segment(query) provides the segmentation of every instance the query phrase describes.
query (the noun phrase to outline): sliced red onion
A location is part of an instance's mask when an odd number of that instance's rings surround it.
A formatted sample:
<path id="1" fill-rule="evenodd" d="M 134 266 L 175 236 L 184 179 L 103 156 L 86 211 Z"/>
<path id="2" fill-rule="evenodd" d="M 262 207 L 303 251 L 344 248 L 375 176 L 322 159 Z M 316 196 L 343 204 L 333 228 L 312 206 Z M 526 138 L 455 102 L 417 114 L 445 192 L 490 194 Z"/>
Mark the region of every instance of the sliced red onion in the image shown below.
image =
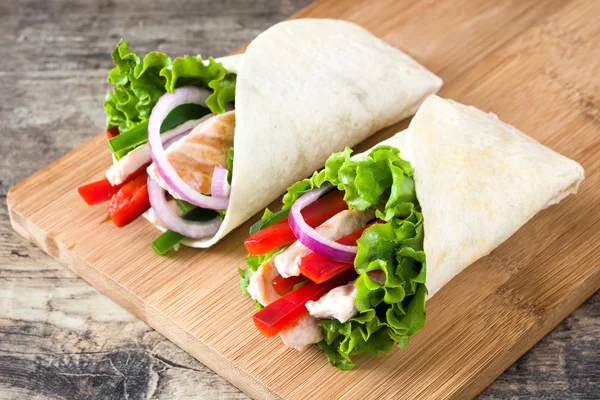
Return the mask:
<path id="1" fill-rule="evenodd" d="M 214 169 L 211 184 L 211 195 L 215 197 L 222 198 L 228 198 L 229 196 L 231 187 L 227 180 L 228 174 L 227 168 L 217 164 Z"/>
<path id="2" fill-rule="evenodd" d="M 217 232 L 222 222 L 221 218 L 217 217 L 209 221 L 199 222 L 185 220 L 175 214 L 168 205 L 165 195 L 165 191 L 158 185 L 158 183 L 150 178 L 148 178 L 148 190 L 150 203 L 155 213 L 157 219 L 168 229 L 181 234 L 189 238 L 197 239 L 212 236 Z"/>
<path id="3" fill-rule="evenodd" d="M 160 127 L 163 121 L 170 112 L 179 105 L 186 104 L 196 104 L 205 105 L 206 98 L 210 95 L 209 91 L 195 87 L 183 87 L 175 89 L 174 93 L 166 93 L 160 97 L 153 109 L 150 116 L 148 126 L 148 142 L 150 149 L 150 153 L 160 175 L 171 189 L 183 200 L 200 207 L 215 210 L 228 208 L 229 198 L 220 198 L 212 196 L 206 196 L 190 187 L 177 173 L 168 160 L 160 138 Z"/>
<path id="4" fill-rule="evenodd" d="M 136 148 L 119 160 L 116 160 L 114 154 L 112 154 L 113 164 L 107 171 L 106 176 L 112 186 L 118 185 L 124 182 L 128 176 L 144 165 L 150 163 L 152 160 L 148 144 L 146 143 Z M 185 123 L 165 133 L 161 134 L 161 140 L 165 149 L 171 144 L 191 132 L 192 128 L 181 131 L 182 128 L 189 124 Z"/>
<path id="5" fill-rule="evenodd" d="M 311 191 L 305 194 L 296 200 L 291 209 L 288 219 L 292 231 L 299 242 L 312 251 L 320 255 L 336 261 L 347 262 L 353 262 L 358 250 L 358 246 L 353 246 L 343 245 L 322 236 L 314 229 L 306 223 L 300 211 L 323 195 L 323 194 L 331 189 L 331 185 L 325 184 L 319 188 Z"/>
<path id="6" fill-rule="evenodd" d="M 193 130 L 191 129 L 174 136 L 163 142 L 163 146 L 164 150 L 167 150 L 172 144 L 186 136 Z"/>

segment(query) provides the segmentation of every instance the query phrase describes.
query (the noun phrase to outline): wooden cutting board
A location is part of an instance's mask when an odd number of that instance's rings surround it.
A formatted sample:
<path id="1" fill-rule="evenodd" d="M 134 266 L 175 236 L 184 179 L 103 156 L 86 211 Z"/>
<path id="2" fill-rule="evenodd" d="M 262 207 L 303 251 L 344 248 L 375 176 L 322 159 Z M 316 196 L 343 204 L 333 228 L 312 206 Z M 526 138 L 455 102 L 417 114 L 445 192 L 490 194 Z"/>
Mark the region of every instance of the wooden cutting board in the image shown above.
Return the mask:
<path id="1" fill-rule="evenodd" d="M 578 194 L 539 214 L 492 254 L 476 263 L 442 289 L 427 305 L 427 323 L 405 350 L 395 349 L 390 357 L 358 357 L 358 368 L 349 372 L 337 371 L 314 348 L 300 354 L 283 346 L 278 339 L 266 340 L 257 333 L 251 321 L 254 306 L 239 292 L 237 268 L 244 265 L 243 241 L 253 219 L 210 250 L 185 249 L 168 258 L 156 256 L 148 246 L 157 233 L 144 219 L 118 230 L 107 219 L 103 206 L 87 207 L 75 192 L 75 186 L 101 178 L 110 161 L 102 134 L 13 187 L 7 196 L 11 219 L 16 230 L 248 394 L 259 399 L 295 399 L 456 398 L 473 397 L 600 287 L 600 73 L 600 1 L 468 0 L 378 0 L 362 2 L 323 0 L 298 13 L 295 17 L 334 17 L 357 22 L 388 42 L 408 52 L 446 81 L 440 95 L 495 112 L 501 118 L 585 166 L 587 178 Z M 406 121 L 374 136 L 360 147 L 365 148 L 406 126 Z"/>

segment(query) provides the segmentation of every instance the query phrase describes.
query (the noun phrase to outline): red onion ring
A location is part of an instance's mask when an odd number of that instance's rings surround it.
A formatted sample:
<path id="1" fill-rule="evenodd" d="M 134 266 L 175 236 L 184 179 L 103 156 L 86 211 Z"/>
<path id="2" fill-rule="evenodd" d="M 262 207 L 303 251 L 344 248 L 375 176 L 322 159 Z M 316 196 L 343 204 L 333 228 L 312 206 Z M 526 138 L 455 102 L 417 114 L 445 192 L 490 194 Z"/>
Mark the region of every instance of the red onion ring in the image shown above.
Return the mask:
<path id="1" fill-rule="evenodd" d="M 193 130 L 189 129 L 168 139 L 163 142 L 163 146 L 164 150 L 167 150 L 172 144 L 186 136 Z"/>
<path id="2" fill-rule="evenodd" d="M 106 176 L 112 186 L 118 185 L 124 182 L 128 176 L 135 172 L 139 168 L 146 164 L 150 163 L 152 160 L 149 147 L 147 143 L 145 143 L 130 152 L 120 160 L 116 160 L 114 154 L 112 155 L 113 165 L 106 171 Z M 185 124 L 183 124 L 160 135 L 165 149 L 171 144 L 191 132 L 192 128 L 181 131 Z M 198 123 L 203 120 L 201 118 Z"/>
<path id="3" fill-rule="evenodd" d="M 228 172 L 227 168 L 226 168 L 221 165 L 217 164 L 214 169 L 212 177 L 211 186 L 211 195 L 215 197 L 222 198 L 228 198 L 229 196 L 231 187 L 227 180 Z"/>
<path id="4" fill-rule="evenodd" d="M 320 255 L 336 261 L 345 262 L 353 262 L 356 256 L 358 250 L 358 246 L 353 246 L 343 245 L 322 236 L 305 222 L 301 212 L 306 206 L 312 203 L 331 188 L 331 184 L 325 184 L 319 188 L 311 191 L 305 194 L 296 200 L 291 209 L 288 218 L 289 224 L 296 238 L 306 247 L 312 251 Z"/>
<path id="5" fill-rule="evenodd" d="M 171 111 L 178 106 L 184 104 L 198 104 L 205 105 L 206 99 L 210 93 L 208 91 L 195 87 L 183 87 L 175 89 L 174 93 L 166 93 L 160 97 L 153 109 L 150 116 L 148 126 L 148 141 L 150 153 L 160 175 L 171 189 L 183 200 L 200 207 L 215 210 L 226 209 L 229 202 L 229 198 L 219 198 L 212 196 L 206 196 L 190 187 L 177 173 L 168 160 L 160 137 L 160 127 L 162 122 Z"/>
<path id="6" fill-rule="evenodd" d="M 221 218 L 217 217 L 209 221 L 199 222 L 185 220 L 173 213 L 169 207 L 165 196 L 165 192 L 156 181 L 148 177 L 148 190 L 150 203 L 155 213 L 157 219 L 168 229 L 181 234 L 189 238 L 197 239 L 212 236 L 217 232 L 222 222 Z"/>

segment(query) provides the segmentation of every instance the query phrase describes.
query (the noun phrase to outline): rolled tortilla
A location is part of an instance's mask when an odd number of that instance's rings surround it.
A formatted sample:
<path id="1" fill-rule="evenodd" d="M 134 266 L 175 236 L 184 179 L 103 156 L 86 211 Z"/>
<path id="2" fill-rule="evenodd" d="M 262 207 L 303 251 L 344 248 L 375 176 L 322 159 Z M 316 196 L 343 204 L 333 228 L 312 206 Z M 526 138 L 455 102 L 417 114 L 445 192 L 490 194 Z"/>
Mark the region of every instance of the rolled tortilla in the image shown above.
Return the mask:
<path id="1" fill-rule="evenodd" d="M 424 219 L 424 250 L 426 255 L 427 271 L 426 285 L 429 299 L 452 279 L 470 265 L 496 248 L 542 209 L 557 203 L 570 194 L 576 193 L 584 177 L 584 170 L 578 163 L 541 144 L 512 126 L 502 122 L 495 115 L 432 95 L 423 104 L 413 119 L 408 129 L 379 144 L 399 147 L 401 157 L 410 162 L 414 169 L 415 188 Z"/>
<path id="2" fill-rule="evenodd" d="M 225 66 L 238 73 L 235 99 L 236 123 L 234 142 L 235 150 L 230 201 L 225 218 L 218 232 L 211 238 L 193 240 L 187 239 L 182 243 L 194 247 L 208 247 L 265 207 L 285 190 L 289 185 L 321 167 L 328 156 L 348 145 L 353 146 L 377 131 L 414 114 L 425 98 L 439 89 L 443 81 L 407 55 L 377 38 L 359 26 L 345 21 L 322 19 L 300 19 L 280 23 L 259 35 L 249 46 L 245 54 L 221 59 Z"/>
<path id="3" fill-rule="evenodd" d="M 423 246 L 426 265 L 425 286 L 429 295 L 425 296 L 425 289 L 402 269 L 413 264 L 401 264 L 387 270 L 388 263 L 377 255 L 382 244 L 381 253 L 389 255 L 389 239 L 384 236 L 363 236 L 363 252 L 357 266 L 365 268 L 367 264 L 377 270 L 367 272 L 369 280 L 385 285 L 395 269 L 397 275 L 416 283 L 407 296 L 412 296 L 407 305 L 404 289 L 401 296 L 389 296 L 390 302 L 379 299 L 377 315 L 385 315 L 385 323 L 362 314 L 362 319 L 353 320 L 353 325 L 338 330 L 343 340 L 325 344 L 330 361 L 336 365 L 335 351 L 348 358 L 356 347 L 342 350 L 365 323 L 391 327 L 380 337 L 371 336 L 358 338 L 363 341 L 349 346 L 360 346 L 373 339 L 372 349 L 390 339 L 404 346 L 425 320 L 423 299 L 430 299 L 447 283 L 474 262 L 489 253 L 515 232 L 539 211 L 576 192 L 584 176 L 583 168 L 577 163 L 544 146 L 515 128 L 498 120 L 496 115 L 431 95 L 423 104 L 406 130 L 373 147 L 386 145 L 400 149 L 400 157 L 411 163 L 415 190 L 423 220 Z M 315 302 L 305 304 L 312 317 L 301 325 L 292 325 L 282 332 L 297 338 L 292 347 L 301 349 L 322 339 L 306 333 L 311 328 L 318 328 L 318 319 L 335 319 L 345 324 L 368 301 L 372 312 L 375 304 L 365 297 L 375 293 L 364 293 L 367 286 L 364 280 L 362 284 L 354 282 L 335 288 Z M 275 300 L 263 283 L 273 281 L 272 275 L 265 275 L 264 265 L 276 266 L 279 274 L 285 277 L 284 268 L 292 275 L 298 274 L 296 256 L 304 246 L 297 242 L 267 261 L 250 276 L 247 291 L 255 299 L 266 305 Z M 385 183 L 387 178 L 384 172 L 369 171 L 368 163 L 363 163 L 363 177 Z M 341 230 L 335 223 L 336 218 L 347 211 L 343 211 L 315 229 L 326 239 L 338 239 L 318 231 L 326 224 L 335 224 L 327 229 Z M 324 178 L 337 182 L 340 164 L 333 162 Z M 359 191 L 369 187 L 364 183 L 358 187 L 359 173 L 343 185 Z M 403 249 L 415 251 L 416 243 L 421 237 L 417 227 L 410 245 L 399 244 Z M 352 158 L 357 161 L 372 153 L 371 149 Z M 413 269 L 423 283 L 420 267 Z M 347 177 L 352 176 L 349 165 L 343 164 L 349 168 L 343 173 Z M 391 181 L 383 185 L 383 190 L 392 185 Z M 407 227 L 406 233 L 414 226 L 411 222 Z M 372 159 L 381 159 L 381 152 Z M 362 295 L 361 306 L 356 300 Z M 403 310 L 396 313 L 395 306 Z M 405 234 L 400 228 L 396 233 Z M 405 313 L 412 308 L 414 313 Z M 394 168 L 401 169 L 396 163 Z"/>

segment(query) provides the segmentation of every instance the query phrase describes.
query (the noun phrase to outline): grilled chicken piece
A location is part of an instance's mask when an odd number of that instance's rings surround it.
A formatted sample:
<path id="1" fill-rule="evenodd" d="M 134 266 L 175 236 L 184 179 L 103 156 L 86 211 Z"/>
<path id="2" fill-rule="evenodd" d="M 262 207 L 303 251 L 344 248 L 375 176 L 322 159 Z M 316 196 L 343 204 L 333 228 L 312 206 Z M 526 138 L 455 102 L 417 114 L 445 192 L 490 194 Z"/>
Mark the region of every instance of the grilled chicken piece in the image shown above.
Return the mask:
<path id="1" fill-rule="evenodd" d="M 177 173 L 190 187 L 204 194 L 210 194 L 212 176 L 215 165 L 219 164 L 226 167 L 228 153 L 233 144 L 235 125 L 235 110 L 221 114 L 217 114 L 201 123 L 186 136 L 171 145 L 166 151 L 167 158 Z M 148 175 L 162 187 L 175 197 L 177 196 L 161 177 L 154 162 L 148 168 Z"/>
<path id="2" fill-rule="evenodd" d="M 265 306 L 275 301 L 281 297 L 275 290 L 271 282 L 279 275 L 275 267 L 273 257 L 271 257 L 263 263 L 251 277 L 247 290 L 253 300 L 257 301 L 261 304 Z"/>
<path id="3" fill-rule="evenodd" d="M 279 275 L 273 261 L 275 257 L 271 257 L 260 266 L 250 279 L 250 283 L 247 290 L 251 297 L 265 307 L 281 297 L 274 289 L 272 283 L 273 279 Z M 291 326 L 280 332 L 280 336 L 285 345 L 301 351 L 308 345 L 319 342 L 322 338 L 321 328 L 318 326 L 317 319 L 310 315 L 306 315 Z"/>
<path id="4" fill-rule="evenodd" d="M 357 314 L 358 312 L 355 306 L 357 291 L 354 280 L 348 284 L 337 287 L 331 290 L 317 301 L 311 301 L 307 302 L 306 306 L 311 316 L 321 319 L 336 319 L 342 323 L 344 323 Z"/>
<path id="5" fill-rule="evenodd" d="M 318 320 L 310 315 L 305 315 L 290 327 L 281 331 L 279 335 L 281 338 L 284 344 L 297 350 L 302 351 L 309 345 L 320 342 L 323 338 L 321 329 L 318 324 Z"/>

